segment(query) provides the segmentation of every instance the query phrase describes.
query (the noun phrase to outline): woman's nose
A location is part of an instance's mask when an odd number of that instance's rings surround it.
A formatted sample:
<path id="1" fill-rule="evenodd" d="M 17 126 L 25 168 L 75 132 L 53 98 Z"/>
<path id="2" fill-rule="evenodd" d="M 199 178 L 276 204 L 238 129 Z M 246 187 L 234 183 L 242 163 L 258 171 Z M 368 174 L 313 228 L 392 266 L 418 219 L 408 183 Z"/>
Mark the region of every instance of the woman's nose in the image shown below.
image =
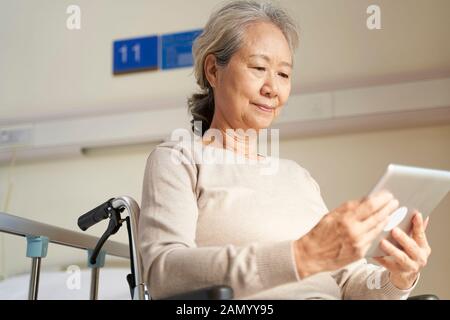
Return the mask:
<path id="1" fill-rule="evenodd" d="M 263 86 L 261 89 L 261 94 L 267 97 L 272 98 L 277 97 L 278 93 L 278 86 L 275 79 L 271 76 L 268 76 L 265 81 Z"/>

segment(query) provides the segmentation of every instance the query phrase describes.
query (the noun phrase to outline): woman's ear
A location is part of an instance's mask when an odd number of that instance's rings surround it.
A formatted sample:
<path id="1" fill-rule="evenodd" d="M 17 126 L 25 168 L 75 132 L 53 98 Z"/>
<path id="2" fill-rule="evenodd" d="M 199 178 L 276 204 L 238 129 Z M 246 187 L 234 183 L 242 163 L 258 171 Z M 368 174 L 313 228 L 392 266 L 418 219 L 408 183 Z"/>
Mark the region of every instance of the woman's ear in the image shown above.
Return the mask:
<path id="1" fill-rule="evenodd" d="M 216 58 L 214 54 L 208 54 L 205 60 L 204 65 L 204 69 L 205 75 L 209 83 L 212 88 L 215 88 L 217 81 L 217 71 Z"/>

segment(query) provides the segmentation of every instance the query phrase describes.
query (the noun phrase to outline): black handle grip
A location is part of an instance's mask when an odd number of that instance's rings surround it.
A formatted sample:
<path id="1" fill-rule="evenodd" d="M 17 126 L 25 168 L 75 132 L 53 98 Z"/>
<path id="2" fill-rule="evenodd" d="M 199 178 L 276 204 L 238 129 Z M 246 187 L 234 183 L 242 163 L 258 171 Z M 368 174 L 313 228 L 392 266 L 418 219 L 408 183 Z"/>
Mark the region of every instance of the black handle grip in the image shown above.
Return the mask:
<path id="1" fill-rule="evenodd" d="M 233 299 L 234 294 L 232 288 L 228 286 L 222 285 L 217 285 L 215 286 L 198 289 L 194 291 L 183 293 L 178 294 L 170 297 L 165 298 L 162 300 L 229 300 Z"/>
<path id="2" fill-rule="evenodd" d="M 111 203 L 111 201 L 115 198 L 111 198 L 111 199 L 93 209 L 79 217 L 78 220 L 78 226 L 79 226 L 81 230 L 85 231 L 86 230 L 93 225 L 105 219 L 109 216 L 111 210 L 113 210 Z"/>

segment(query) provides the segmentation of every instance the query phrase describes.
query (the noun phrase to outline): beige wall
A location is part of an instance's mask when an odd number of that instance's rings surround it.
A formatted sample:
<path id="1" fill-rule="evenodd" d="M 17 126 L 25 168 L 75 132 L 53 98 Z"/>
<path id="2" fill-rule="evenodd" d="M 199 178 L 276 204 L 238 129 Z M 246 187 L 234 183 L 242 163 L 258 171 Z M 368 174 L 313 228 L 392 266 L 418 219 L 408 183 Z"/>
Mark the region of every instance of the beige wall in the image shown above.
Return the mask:
<path id="1" fill-rule="evenodd" d="M 196 89 L 195 81 L 190 68 L 144 73 L 112 77 L 111 45 L 113 40 L 156 34 L 184 31 L 203 27 L 213 9 L 226 0 L 167 0 L 163 1 L 151 0 L 116 1 L 108 0 L 38 0 L 2 0 L 0 14 L 0 42 L 5 50 L 0 51 L 0 123 L 7 123 L 9 118 L 41 118 L 81 113 L 88 114 L 124 110 L 158 108 L 177 105 Z M 445 77 L 450 74 L 450 41 L 442 41 L 449 38 L 450 22 L 448 15 L 450 4 L 449 0 L 376 0 L 382 11 L 382 30 L 371 31 L 366 27 L 367 7 L 375 2 L 371 0 L 279 0 L 301 27 L 301 46 L 297 52 L 292 81 L 293 94 L 322 91 L 359 86 Z M 66 27 L 68 5 L 78 5 L 81 10 L 81 29 L 70 31 Z"/>
<path id="2" fill-rule="evenodd" d="M 292 140 L 284 142 L 281 146 L 281 154 L 285 157 L 294 159 L 309 170 L 321 186 L 322 194 L 330 210 L 347 199 L 356 199 L 368 192 L 389 163 L 394 163 L 450 170 L 450 125 L 445 126 L 363 133 L 313 138 L 302 140 Z M 428 266 L 423 272 L 420 282 L 415 290 L 415 294 L 433 292 L 443 298 L 450 299 L 450 252 L 448 248 L 450 241 L 450 194 L 448 194 L 432 215 L 428 229 L 429 240 L 433 251 Z"/>
<path id="3" fill-rule="evenodd" d="M 8 183 L 9 174 L 12 189 L 8 212 L 21 216 L 70 229 L 77 230 L 76 221 L 79 215 L 112 196 L 129 195 L 140 201 L 141 183 L 146 157 L 155 145 L 143 145 L 92 151 L 82 157 L 55 161 L 17 164 L 13 169 L 4 166 L 0 167 L 0 191 L 1 197 L 0 209 L 4 209 L 4 198 Z M 450 170 L 450 125 L 445 126 L 431 127 L 340 135 L 288 140 L 281 142 L 281 157 L 293 159 L 309 170 L 321 186 L 323 196 L 330 209 L 348 199 L 359 198 L 369 191 L 389 162 Z M 447 196 L 433 214 L 428 232 L 433 251 L 427 269 L 423 272 L 421 281 L 414 293 L 435 293 L 443 298 L 450 299 L 450 253 L 447 246 L 450 242 L 450 234 L 447 229 L 450 224 L 450 196 Z M 3 234 L 0 239 L 0 274 L 5 276 L 27 271 L 30 263 L 25 257 L 25 239 Z M 60 248 L 51 245 L 48 256 L 43 263 L 44 268 L 59 264 L 79 263 L 87 258 L 80 250 Z M 95 226 L 90 233 L 99 235 L 106 226 Z M 127 238 L 123 229 L 114 239 L 125 242 Z"/>

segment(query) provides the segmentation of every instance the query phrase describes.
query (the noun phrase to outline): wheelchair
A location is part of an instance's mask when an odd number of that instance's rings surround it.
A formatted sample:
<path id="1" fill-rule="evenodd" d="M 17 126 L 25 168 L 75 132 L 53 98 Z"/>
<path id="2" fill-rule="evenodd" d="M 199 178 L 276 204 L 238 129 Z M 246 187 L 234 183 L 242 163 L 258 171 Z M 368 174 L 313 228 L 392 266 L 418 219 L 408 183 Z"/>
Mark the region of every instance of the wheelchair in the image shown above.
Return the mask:
<path id="1" fill-rule="evenodd" d="M 136 300 L 152 300 L 151 296 L 144 279 L 142 260 L 137 245 L 137 226 L 139 219 L 140 209 L 138 204 L 133 198 L 126 196 L 112 198 L 101 204 L 78 218 L 78 226 L 84 231 L 103 220 L 109 219 L 108 227 L 97 243 L 90 256 L 89 261 L 94 266 L 102 247 L 110 236 L 118 232 L 124 222 L 126 223 L 129 243 L 130 271 L 126 278 L 130 291 L 131 299 Z M 223 284 L 210 287 L 199 289 L 165 298 L 164 300 L 231 300 L 233 297 L 233 289 Z M 127 209 L 128 215 L 122 220 L 121 213 Z"/>
<path id="2" fill-rule="evenodd" d="M 126 223 L 129 243 L 130 271 L 126 278 L 130 291 L 131 299 L 136 300 L 153 300 L 144 279 L 142 260 L 137 245 L 137 234 L 140 211 L 139 205 L 132 197 L 126 196 L 121 197 L 112 198 L 101 204 L 78 218 L 78 225 L 81 230 L 85 231 L 90 227 L 104 220 L 109 219 L 108 227 L 97 243 L 90 256 L 90 263 L 95 264 L 102 247 L 109 237 L 117 232 L 121 227 L 124 221 Z M 226 285 L 217 285 L 208 287 L 175 295 L 164 299 L 165 300 L 229 300 L 233 299 L 233 289 Z M 440 300 L 436 295 L 428 294 L 423 295 L 411 296 L 407 300 Z M 127 210 L 128 215 L 122 220 L 121 213 Z"/>

